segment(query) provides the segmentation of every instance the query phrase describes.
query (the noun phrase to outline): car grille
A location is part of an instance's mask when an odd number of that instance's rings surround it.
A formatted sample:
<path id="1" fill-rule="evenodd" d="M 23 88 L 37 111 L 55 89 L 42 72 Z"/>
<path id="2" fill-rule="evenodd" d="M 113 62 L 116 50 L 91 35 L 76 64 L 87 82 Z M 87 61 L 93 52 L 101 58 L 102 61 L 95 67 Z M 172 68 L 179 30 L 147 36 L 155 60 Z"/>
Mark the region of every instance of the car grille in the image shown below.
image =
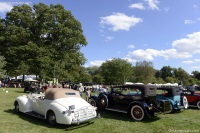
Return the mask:
<path id="1" fill-rule="evenodd" d="M 76 120 L 81 121 L 83 121 L 87 119 L 90 119 L 97 116 L 94 115 L 96 115 L 95 111 L 93 107 L 92 108 L 90 107 L 83 107 L 85 108 L 81 108 L 74 112 L 74 118 L 75 116 Z"/>

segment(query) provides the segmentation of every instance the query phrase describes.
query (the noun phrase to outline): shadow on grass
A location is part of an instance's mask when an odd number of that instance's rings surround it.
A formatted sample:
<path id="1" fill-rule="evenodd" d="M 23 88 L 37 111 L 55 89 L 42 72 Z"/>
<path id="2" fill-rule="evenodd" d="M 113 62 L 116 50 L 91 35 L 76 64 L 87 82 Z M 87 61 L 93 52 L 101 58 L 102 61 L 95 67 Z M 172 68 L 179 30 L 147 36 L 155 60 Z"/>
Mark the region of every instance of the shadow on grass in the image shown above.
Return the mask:
<path id="1" fill-rule="evenodd" d="M 19 91 L 18 90 L 16 91 L 15 92 L 23 94 L 27 94 L 29 93 L 24 93 L 24 91 L 23 90 Z"/>
<path id="2" fill-rule="evenodd" d="M 113 111 L 105 110 L 100 110 L 97 112 L 101 114 L 101 118 L 112 119 L 120 120 L 125 121 L 133 122 L 137 122 L 138 121 L 134 121 L 131 116 L 130 114 L 117 112 Z M 159 117 L 150 117 L 152 118 L 147 118 L 140 122 L 147 123 L 148 123 L 156 121 L 160 119 Z"/>
<path id="3" fill-rule="evenodd" d="M 92 121 L 85 122 L 78 124 L 68 125 L 60 124 L 54 125 L 54 126 L 49 124 L 47 121 L 47 120 L 42 119 L 38 118 L 22 113 L 20 113 L 16 114 L 14 110 L 15 109 L 10 109 L 8 110 L 4 110 L 4 112 L 17 115 L 20 118 L 32 124 L 39 126 L 44 126 L 50 128 L 62 129 L 66 131 L 68 131 L 84 127 L 94 123 L 93 119 Z"/>

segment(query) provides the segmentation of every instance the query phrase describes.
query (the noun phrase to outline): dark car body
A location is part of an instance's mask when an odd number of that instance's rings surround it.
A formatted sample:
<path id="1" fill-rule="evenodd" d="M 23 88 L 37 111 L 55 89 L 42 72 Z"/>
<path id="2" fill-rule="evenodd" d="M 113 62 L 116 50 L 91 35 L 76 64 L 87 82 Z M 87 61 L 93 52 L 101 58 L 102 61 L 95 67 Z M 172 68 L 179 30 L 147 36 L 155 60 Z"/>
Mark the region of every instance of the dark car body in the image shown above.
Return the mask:
<path id="1" fill-rule="evenodd" d="M 31 92 L 35 92 L 39 90 L 41 88 L 39 86 L 40 82 L 36 80 L 25 80 L 24 83 L 24 92 L 28 92 L 27 91 Z"/>
<path id="2" fill-rule="evenodd" d="M 191 86 L 188 86 L 186 90 L 182 90 L 182 94 L 181 95 L 186 97 L 188 101 L 189 105 L 189 107 L 195 106 L 196 108 L 197 106 L 199 110 L 200 108 L 200 92 L 196 92 L 196 88 Z"/>
<path id="3" fill-rule="evenodd" d="M 103 109 L 120 112 L 125 113 L 130 113 L 133 119 L 137 121 L 140 121 L 148 117 L 152 117 L 155 116 L 156 108 L 157 108 L 156 97 L 156 91 L 157 89 L 155 85 L 133 84 L 135 85 L 126 85 L 116 86 L 112 87 L 110 92 L 107 92 L 99 93 L 99 95 L 93 96 L 91 97 L 90 102 L 93 106 L 96 106 L 102 109 Z M 160 105 L 162 105 L 162 107 L 158 107 L 164 109 L 164 111 L 167 110 L 167 106 L 169 106 L 169 101 L 164 100 Z"/>
<path id="4" fill-rule="evenodd" d="M 184 108 L 186 109 L 188 108 L 188 104 L 187 99 L 186 97 L 181 96 L 181 90 L 180 92 L 181 88 L 178 86 L 162 86 L 157 88 L 158 92 L 161 92 L 156 95 L 157 100 L 169 100 L 171 104 L 170 107 L 171 109 L 166 113 L 170 113 L 174 111 L 179 111 Z"/>

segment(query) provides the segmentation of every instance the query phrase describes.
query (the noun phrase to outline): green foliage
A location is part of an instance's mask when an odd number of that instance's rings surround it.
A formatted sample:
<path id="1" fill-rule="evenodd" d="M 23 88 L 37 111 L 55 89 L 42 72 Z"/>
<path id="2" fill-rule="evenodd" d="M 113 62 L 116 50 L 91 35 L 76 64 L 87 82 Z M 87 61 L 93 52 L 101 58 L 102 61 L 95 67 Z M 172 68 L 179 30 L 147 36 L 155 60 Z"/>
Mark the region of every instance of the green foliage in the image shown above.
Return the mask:
<path id="1" fill-rule="evenodd" d="M 1 56 L 4 56 L 6 63 L 4 68 L 9 75 L 32 74 L 38 75 L 42 78 L 53 78 L 53 75 L 56 73 L 57 78 L 70 77 L 68 78 L 73 79 L 73 74 L 77 75 L 81 65 L 85 63 L 84 55 L 80 51 L 81 47 L 86 46 L 87 42 L 82 29 L 80 22 L 74 18 L 70 11 L 65 10 L 62 5 L 52 5 L 48 6 L 42 3 L 38 3 L 40 4 L 35 4 L 32 8 L 26 4 L 21 6 L 15 6 L 11 11 L 7 13 L 6 18 L 0 20 L 0 50 Z"/>
<path id="2" fill-rule="evenodd" d="M 5 71 L 2 69 L 4 65 L 5 64 L 4 59 L 1 55 L 0 57 L 0 79 L 4 79 L 6 76 Z"/>
<path id="3" fill-rule="evenodd" d="M 151 62 L 144 61 L 140 62 L 136 62 L 136 68 L 135 66 L 134 76 L 136 77 L 135 80 L 137 82 L 147 83 L 151 83 L 155 81 L 155 74 L 156 70 L 153 68 L 153 63 Z"/>
<path id="4" fill-rule="evenodd" d="M 172 77 L 173 75 L 173 70 L 172 72 L 173 69 L 169 66 L 163 66 L 160 71 L 160 75 L 163 80 L 167 79 L 165 78 L 168 77 Z"/>
<path id="5" fill-rule="evenodd" d="M 132 65 L 127 61 L 122 59 L 116 58 L 118 59 L 113 59 L 105 62 L 101 65 L 100 70 L 101 68 L 101 75 L 102 75 L 104 79 L 104 83 L 109 84 L 123 84 L 128 81 L 129 81 L 129 78 L 130 80 L 132 73 L 133 75 L 133 70 Z"/>

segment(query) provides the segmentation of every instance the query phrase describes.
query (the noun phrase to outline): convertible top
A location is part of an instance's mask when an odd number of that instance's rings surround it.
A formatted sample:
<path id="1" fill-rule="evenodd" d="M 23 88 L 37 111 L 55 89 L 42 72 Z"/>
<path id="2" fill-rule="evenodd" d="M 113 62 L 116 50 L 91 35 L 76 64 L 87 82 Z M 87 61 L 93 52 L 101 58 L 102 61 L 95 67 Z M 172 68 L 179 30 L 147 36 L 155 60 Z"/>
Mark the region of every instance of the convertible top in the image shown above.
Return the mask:
<path id="1" fill-rule="evenodd" d="M 45 99 L 52 100 L 58 99 L 60 98 L 75 97 L 80 97 L 80 95 L 78 91 L 71 89 L 56 88 L 48 88 L 45 93 Z"/>

